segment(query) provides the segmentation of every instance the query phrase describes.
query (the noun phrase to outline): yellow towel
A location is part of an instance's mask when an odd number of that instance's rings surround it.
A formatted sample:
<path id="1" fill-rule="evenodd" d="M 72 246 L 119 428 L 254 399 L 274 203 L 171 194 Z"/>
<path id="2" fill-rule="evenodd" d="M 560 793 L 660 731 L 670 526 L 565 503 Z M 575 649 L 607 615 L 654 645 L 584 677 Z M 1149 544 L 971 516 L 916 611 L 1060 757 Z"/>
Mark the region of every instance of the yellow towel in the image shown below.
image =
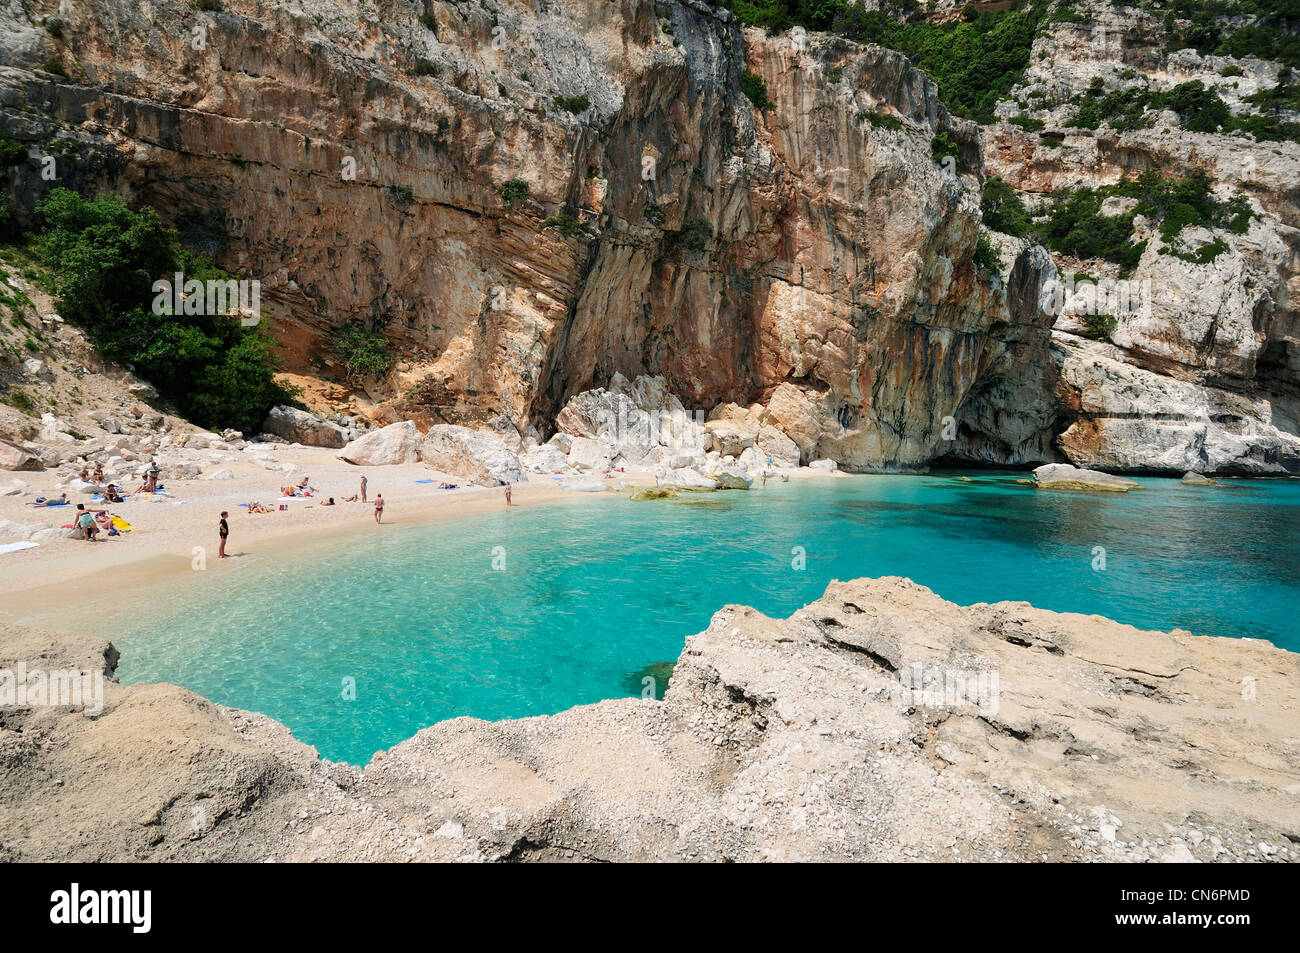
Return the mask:
<path id="1" fill-rule="evenodd" d="M 119 531 L 124 530 L 131 530 L 135 528 L 121 518 L 113 515 L 112 520 L 113 524 Z"/>

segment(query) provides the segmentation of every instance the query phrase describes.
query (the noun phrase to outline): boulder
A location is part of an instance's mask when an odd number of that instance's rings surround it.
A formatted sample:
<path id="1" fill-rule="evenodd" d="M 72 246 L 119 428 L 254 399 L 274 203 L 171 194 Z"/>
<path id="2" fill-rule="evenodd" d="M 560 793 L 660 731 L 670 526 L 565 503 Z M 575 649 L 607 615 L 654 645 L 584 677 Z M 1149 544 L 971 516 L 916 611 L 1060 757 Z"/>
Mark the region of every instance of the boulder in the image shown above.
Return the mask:
<path id="1" fill-rule="evenodd" d="M 419 458 L 428 465 L 439 471 L 463 477 L 481 485 L 491 486 L 520 481 L 523 475 L 519 459 L 497 434 L 477 431 L 461 426 L 440 424 L 429 430 L 419 448 Z"/>
<path id="2" fill-rule="evenodd" d="M 343 428 L 306 411 L 285 405 L 279 405 L 272 408 L 261 425 L 263 431 L 303 445 L 333 448 L 343 448 L 347 443 L 347 436 Z"/>
<path id="3" fill-rule="evenodd" d="M 413 421 L 407 420 L 372 431 L 345 446 L 339 453 L 339 457 L 349 463 L 362 466 L 377 466 L 413 463 L 420 460 L 421 436 Z"/>
<path id="4" fill-rule="evenodd" d="M 838 465 L 834 460 L 826 459 L 820 459 L 810 462 L 808 468 L 812 470 L 827 472 L 834 472 L 838 470 Z"/>
<path id="5" fill-rule="evenodd" d="M 705 424 L 705 431 L 709 435 L 711 449 L 724 456 L 738 457 L 745 449 L 755 446 L 758 427 L 751 430 L 729 420 L 717 420 Z"/>
<path id="6" fill-rule="evenodd" d="M 764 456 L 764 463 L 769 456 L 774 466 L 798 467 L 801 459 L 800 448 L 792 439 L 779 429 L 769 424 L 765 424 L 758 430 L 754 445 Z"/>
<path id="7" fill-rule="evenodd" d="M 656 485 L 662 487 L 667 487 L 682 490 L 714 490 L 718 487 L 716 481 L 690 468 L 671 469 L 660 470 L 656 475 Z"/>
<path id="8" fill-rule="evenodd" d="M 522 466 L 530 470 L 535 468 L 548 473 L 564 472 L 568 470 L 566 454 L 557 447 L 551 444 L 545 444 L 524 451 L 520 456 L 520 462 Z"/>
<path id="9" fill-rule="evenodd" d="M 1048 464 L 1036 468 L 1033 472 L 1035 483 L 1040 488 L 1075 490 L 1089 490 L 1109 492 L 1126 492 L 1131 489 L 1139 488 L 1140 484 L 1125 478 L 1099 471 L 1083 469 L 1067 464 Z"/>
<path id="10" fill-rule="evenodd" d="M 739 467 L 733 464 L 725 464 L 708 474 L 715 482 L 718 490 L 737 489 L 749 490 L 753 481 L 753 477 L 746 473 Z"/>
<path id="11" fill-rule="evenodd" d="M 574 437 L 567 458 L 568 465 L 580 469 L 603 471 L 611 465 L 614 453 L 613 448 L 602 440 L 585 437 Z"/>
<path id="12" fill-rule="evenodd" d="M 1216 481 L 1200 473 L 1193 471 L 1189 471 L 1182 476 L 1181 483 L 1188 485 L 1206 486 L 1217 485 Z"/>
<path id="13" fill-rule="evenodd" d="M 0 440 L 0 469 L 15 471 L 26 470 L 37 470 L 43 468 L 40 459 L 22 448 Z"/>
<path id="14" fill-rule="evenodd" d="M 3 518 L 0 518 L 0 539 L 14 539 L 21 540 L 26 539 L 32 531 L 31 527 L 15 521 Z"/>
<path id="15" fill-rule="evenodd" d="M 220 469 L 208 475 L 205 479 L 212 480 L 229 480 L 234 479 L 234 473 L 229 469 Z"/>
<path id="16" fill-rule="evenodd" d="M 552 436 L 546 445 L 554 447 L 562 453 L 567 455 L 571 448 L 573 440 L 573 436 L 567 433 L 559 432 Z"/>
<path id="17" fill-rule="evenodd" d="M 808 395 L 791 383 L 785 382 L 777 387 L 770 398 L 761 420 L 787 435 L 799 448 L 803 455 L 810 455 L 816 445 L 822 429 L 817 417 L 815 405 Z"/>

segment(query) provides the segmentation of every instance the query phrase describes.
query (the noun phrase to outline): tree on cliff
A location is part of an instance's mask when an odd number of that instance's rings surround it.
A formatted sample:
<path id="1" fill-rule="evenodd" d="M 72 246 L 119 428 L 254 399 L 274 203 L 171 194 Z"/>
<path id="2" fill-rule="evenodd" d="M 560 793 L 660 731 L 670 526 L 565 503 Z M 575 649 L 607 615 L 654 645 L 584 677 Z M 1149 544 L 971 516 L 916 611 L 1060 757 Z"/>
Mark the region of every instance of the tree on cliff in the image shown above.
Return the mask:
<path id="1" fill-rule="evenodd" d="M 255 431 L 270 408 L 291 398 L 275 381 L 270 337 L 258 327 L 246 327 L 228 314 L 209 313 L 193 314 L 156 313 L 150 306 L 155 299 L 154 280 L 182 273 L 186 280 L 229 282 L 234 278 L 179 246 L 175 232 L 163 225 L 153 208 L 132 210 L 114 196 L 89 200 L 70 190 L 57 187 L 35 207 L 43 225 L 35 238 L 35 250 L 51 270 L 49 283 L 64 316 L 85 329 L 92 342 L 110 361 L 130 366 L 175 404 L 182 415 L 203 427 Z"/>

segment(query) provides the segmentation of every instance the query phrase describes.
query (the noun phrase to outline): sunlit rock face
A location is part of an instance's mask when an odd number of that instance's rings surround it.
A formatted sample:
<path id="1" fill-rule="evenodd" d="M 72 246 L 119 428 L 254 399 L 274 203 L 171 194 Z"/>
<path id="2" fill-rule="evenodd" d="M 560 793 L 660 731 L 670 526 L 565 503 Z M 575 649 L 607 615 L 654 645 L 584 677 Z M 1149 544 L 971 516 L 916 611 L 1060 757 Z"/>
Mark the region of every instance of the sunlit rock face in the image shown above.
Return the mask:
<path id="1" fill-rule="evenodd" d="M 1216 263 L 1224 280 L 1213 294 L 1198 270 L 1171 271 L 1169 255 L 1143 262 L 1136 277 L 1153 281 L 1152 310 L 1121 322 L 1114 338 L 1122 362 L 1197 385 L 1265 396 L 1273 429 L 1293 434 L 1300 349 L 1285 290 L 1295 285 L 1297 155 L 1293 147 L 1254 150 L 1228 137 L 1143 131 L 1047 151 L 1006 122 L 983 129 L 948 115 L 933 84 L 898 53 L 814 34 L 766 36 L 699 2 L 440 3 L 224 0 L 222 11 L 99 0 L 60 7 L 49 1 L 0 10 L 0 119 L 8 135 L 34 146 L 24 175 L 11 177 L 11 203 L 24 224 L 39 193 L 57 184 L 107 189 L 156 207 L 186 240 L 238 275 L 261 280 L 265 319 L 295 380 L 342 377 L 328 343 L 333 330 L 356 320 L 385 330 L 399 359 L 389 376 L 357 387 L 340 410 L 427 427 L 446 422 L 544 441 L 569 398 L 623 376 L 659 376 L 692 414 L 725 402 L 778 407 L 767 421 L 795 440 L 804 461 L 827 456 L 849 469 L 908 469 L 934 463 L 1020 464 L 1067 458 L 1081 465 L 1103 465 L 1108 411 L 1086 412 L 1050 337 L 1080 329 L 1038 301 L 1043 284 L 1067 265 L 1014 241 L 1003 242 L 1000 274 L 975 267 L 979 176 L 987 167 L 1027 192 L 1115 179 L 1123 171 L 1168 164 L 1208 168 L 1227 184 L 1246 176 L 1265 218 Z M 1075 24 L 1039 39 L 1027 81 L 1089 82 L 1097 56 L 1141 58 L 1142 30 L 1100 54 Z M 960 162 L 934 162 L 929 143 L 941 131 L 960 145 Z M 58 140 L 57 180 L 40 180 L 35 154 Z M 768 102 L 759 110 L 741 88 L 746 72 L 761 78 Z M 1102 435 L 1100 444 L 1062 436 L 1079 421 Z M 57 41 L 36 24 L 57 10 L 66 25 Z M 33 69 L 57 52 L 70 78 Z"/>
<path id="2" fill-rule="evenodd" d="M 977 274 L 970 260 L 980 218 L 972 183 L 930 159 L 929 139 L 945 129 L 963 145 L 963 172 L 979 170 L 980 147 L 974 127 L 950 120 L 930 82 L 896 53 L 813 36 L 767 38 L 700 4 L 578 3 L 485 7 L 432 3 L 427 26 L 411 4 L 225 2 L 222 12 L 99 1 L 70 10 L 59 49 L 71 81 L 34 71 L 30 50 L 53 43 L 11 12 L 5 102 L 42 102 L 44 115 L 6 113 L 31 142 L 60 133 L 79 144 L 65 184 L 106 187 L 152 205 L 229 270 L 262 280 L 269 328 L 280 338 L 287 371 L 329 374 L 328 333 L 351 320 L 383 324 L 402 358 L 389 379 L 369 386 L 370 408 L 381 420 L 462 423 L 543 435 L 568 397 L 622 375 L 659 374 L 689 408 L 766 402 L 782 383 L 806 393 L 816 425 L 813 450 L 859 467 L 920 465 L 942 449 L 940 430 L 999 349 L 1007 295 L 998 277 Z M 764 78 L 771 105 L 760 112 L 740 90 L 746 70 Z"/>

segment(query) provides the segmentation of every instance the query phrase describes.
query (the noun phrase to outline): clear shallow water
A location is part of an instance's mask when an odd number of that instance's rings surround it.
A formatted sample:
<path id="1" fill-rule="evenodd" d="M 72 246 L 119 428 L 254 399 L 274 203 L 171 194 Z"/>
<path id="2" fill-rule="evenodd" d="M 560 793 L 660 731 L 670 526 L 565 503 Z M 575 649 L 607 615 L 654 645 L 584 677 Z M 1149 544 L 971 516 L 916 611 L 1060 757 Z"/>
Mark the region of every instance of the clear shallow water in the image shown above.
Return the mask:
<path id="1" fill-rule="evenodd" d="M 957 603 L 1021 600 L 1054 610 L 1096 613 L 1150 629 L 1186 628 L 1198 634 L 1259 637 L 1300 652 L 1300 480 L 1236 481 L 1219 488 L 1184 488 L 1175 480 L 1141 479 L 1146 489 L 1112 496 L 1039 491 L 987 472 L 966 483 L 954 476 L 867 476 L 646 502 L 604 497 L 419 527 L 390 527 L 330 558 L 294 561 L 259 569 L 257 585 L 204 590 L 203 600 L 169 616 L 120 639 L 122 680 L 176 682 L 222 704 L 263 712 L 285 723 L 326 758 L 360 763 L 436 721 L 462 714 L 493 719 L 545 713 L 620 695 L 639 694 L 644 667 L 677 659 L 686 636 L 699 632 L 722 604 L 739 602 L 782 617 L 821 595 L 830 579 L 903 574 Z M 1097 546 L 1105 547 L 1106 571 L 1092 569 Z M 792 569 L 793 548 L 803 547 L 806 569 Z M 356 699 L 343 698 L 346 678 L 355 679 Z M 503 553 L 505 570 L 492 569 Z"/>

